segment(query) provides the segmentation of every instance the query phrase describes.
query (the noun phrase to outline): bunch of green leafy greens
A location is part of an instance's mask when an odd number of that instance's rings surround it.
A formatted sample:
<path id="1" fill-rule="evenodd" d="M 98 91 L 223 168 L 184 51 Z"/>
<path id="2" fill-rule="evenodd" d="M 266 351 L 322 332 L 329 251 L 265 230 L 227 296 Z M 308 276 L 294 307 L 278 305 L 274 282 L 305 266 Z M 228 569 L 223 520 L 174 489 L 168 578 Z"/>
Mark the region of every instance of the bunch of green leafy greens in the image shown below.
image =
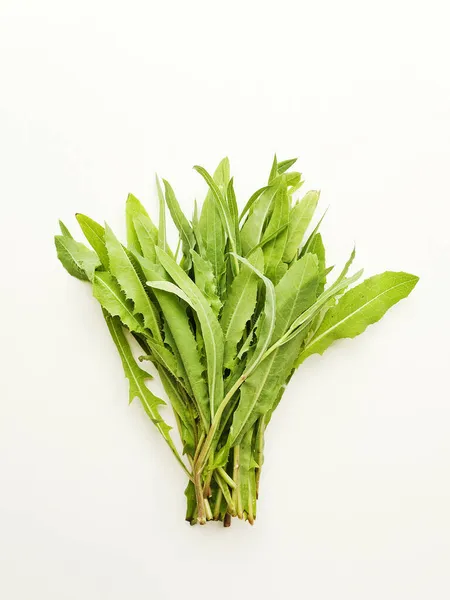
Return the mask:
<path id="1" fill-rule="evenodd" d="M 157 228 L 138 199 L 129 194 L 126 206 L 127 246 L 123 245 L 110 229 L 79 213 L 75 216 L 92 249 L 75 240 L 61 222 L 61 234 L 54 237 L 59 260 L 71 275 L 90 282 L 129 380 L 129 401 L 137 397 L 188 477 L 186 519 L 193 524 L 220 519 L 227 527 L 234 515 L 253 524 L 263 459 L 264 433 L 294 371 L 310 355 L 323 352 L 337 339 L 355 337 L 381 318 L 388 309 L 411 292 L 419 278 L 403 272 L 387 272 L 373 276 L 347 291 L 363 272 L 348 276 L 355 251 L 333 282 L 326 281 L 331 269 L 327 265 L 319 221 L 308 238 L 304 239 L 319 200 L 319 192 L 308 191 L 299 202 L 292 198 L 303 183 L 301 173 L 288 171 L 296 160 L 278 162 L 275 156 L 268 183 L 256 191 L 239 214 L 228 158 L 221 161 L 212 178 L 203 167 L 194 167 L 207 183 L 208 193 L 199 214 L 195 205 L 191 221 L 184 215 L 169 183 L 163 179 L 164 191 L 158 179 L 159 223 Z M 178 451 L 159 409 L 165 402 L 154 395 L 145 383 L 152 377 L 134 360 L 130 345 L 131 337 L 142 347 L 141 361 L 149 361 L 155 366 L 173 410 L 183 452 Z M 176 254 L 168 247 L 166 237 L 166 205 L 180 235 Z"/>

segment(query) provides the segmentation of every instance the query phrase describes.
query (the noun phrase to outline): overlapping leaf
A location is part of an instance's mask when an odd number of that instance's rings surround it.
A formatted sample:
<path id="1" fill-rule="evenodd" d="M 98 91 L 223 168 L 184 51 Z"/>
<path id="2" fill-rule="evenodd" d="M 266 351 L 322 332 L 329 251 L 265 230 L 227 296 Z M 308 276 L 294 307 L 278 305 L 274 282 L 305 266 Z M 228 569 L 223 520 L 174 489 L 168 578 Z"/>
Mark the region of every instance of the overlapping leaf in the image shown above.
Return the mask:
<path id="1" fill-rule="evenodd" d="M 105 240 L 109 258 L 109 268 L 112 274 L 117 280 L 128 299 L 133 301 L 135 312 L 141 314 L 145 325 L 157 340 L 162 341 L 158 317 L 156 309 L 148 295 L 140 278 L 131 260 L 130 256 L 109 227 L 105 227 Z"/>
<path id="2" fill-rule="evenodd" d="M 67 235 L 57 235 L 54 239 L 58 258 L 68 272 L 73 276 L 79 279 L 92 281 L 94 278 L 95 269 L 100 266 L 100 262 L 96 253 Z"/>
<path id="3" fill-rule="evenodd" d="M 189 277 L 168 254 L 158 248 L 157 252 L 158 258 L 161 264 L 170 276 L 189 299 L 193 306 L 196 312 L 201 325 L 205 348 L 208 370 L 208 383 L 211 408 L 211 416 L 213 417 L 216 408 L 220 403 L 223 397 L 223 334 L 219 324 L 207 300 L 195 284 Z"/>

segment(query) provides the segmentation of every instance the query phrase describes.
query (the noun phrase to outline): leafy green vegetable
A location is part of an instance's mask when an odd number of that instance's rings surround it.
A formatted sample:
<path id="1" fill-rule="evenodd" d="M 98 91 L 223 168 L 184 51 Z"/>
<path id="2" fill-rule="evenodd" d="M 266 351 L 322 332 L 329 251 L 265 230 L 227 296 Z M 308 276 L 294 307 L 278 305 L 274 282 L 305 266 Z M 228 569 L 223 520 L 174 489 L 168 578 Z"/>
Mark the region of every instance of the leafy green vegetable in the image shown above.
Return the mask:
<path id="1" fill-rule="evenodd" d="M 86 238 L 97 255 L 103 266 L 108 270 L 109 264 L 109 260 L 105 242 L 105 228 L 92 219 L 85 215 L 77 213 L 76 218 Z"/>
<path id="2" fill-rule="evenodd" d="M 55 244 L 57 252 L 57 256 L 67 271 L 73 276 L 82 280 L 93 280 L 95 269 L 101 265 L 97 255 L 82 244 L 74 240 L 73 238 L 66 235 L 57 235 L 55 238 Z"/>
<path id="3" fill-rule="evenodd" d="M 387 272 L 373 276 L 352 288 L 363 272 L 350 273 L 355 256 L 355 249 L 333 282 L 326 281 L 333 267 L 327 266 L 325 248 L 320 230 L 323 216 L 308 235 L 319 199 L 319 192 L 308 191 L 299 202 L 294 196 L 303 183 L 301 174 L 291 170 L 297 159 L 279 161 L 275 155 L 267 183 L 252 194 L 240 213 L 228 159 L 222 159 L 212 177 L 203 167 L 195 167 L 209 187 L 200 213 L 195 202 L 192 218 L 184 214 L 169 183 L 163 179 L 164 190 L 156 177 L 159 206 L 158 228 L 139 200 L 130 193 L 126 203 L 127 246 L 123 245 L 109 228 L 80 213 L 75 216 L 92 250 L 74 239 L 62 221 L 55 242 L 58 259 L 72 276 L 91 283 L 94 296 L 99 303 L 129 382 L 129 400 L 136 397 L 188 477 L 186 518 L 192 525 L 214 519 L 229 525 L 232 515 L 254 524 L 260 476 L 264 458 L 264 433 L 297 367 L 312 354 L 322 354 L 335 340 L 357 336 L 415 288 L 418 277 L 405 273 Z M 140 365 L 145 361 L 151 361 L 171 406 L 183 453 L 179 452 L 171 436 L 172 431 L 159 412 L 164 402 L 146 386 L 151 377 Z M 169 249 L 166 232 L 166 205 L 179 234 L 180 260 Z M 131 342 L 143 349 L 137 361 L 133 356 Z"/>
<path id="4" fill-rule="evenodd" d="M 109 268 L 112 275 L 116 278 L 126 297 L 133 301 L 135 312 L 142 315 L 146 326 L 157 340 L 163 341 L 160 331 L 157 312 L 143 285 L 141 280 L 129 255 L 125 249 L 115 236 L 110 228 L 106 225 L 105 234 L 105 238 L 109 261 Z"/>
<path id="5" fill-rule="evenodd" d="M 289 218 L 288 233 L 283 255 L 283 260 L 289 264 L 294 258 L 302 241 L 304 236 L 313 216 L 319 200 L 319 192 L 311 191 L 304 196 L 302 200 L 293 207 L 290 213 Z"/>
<path id="6" fill-rule="evenodd" d="M 320 327 L 308 344 L 301 353 L 299 363 L 303 362 L 309 355 L 316 353 L 322 354 L 335 340 L 342 338 L 352 338 L 362 333 L 370 325 L 380 320 L 387 310 L 410 293 L 417 283 L 419 277 L 406 273 L 386 272 L 379 275 L 373 276 L 349 291 L 340 299 L 339 303 L 328 311 Z"/>

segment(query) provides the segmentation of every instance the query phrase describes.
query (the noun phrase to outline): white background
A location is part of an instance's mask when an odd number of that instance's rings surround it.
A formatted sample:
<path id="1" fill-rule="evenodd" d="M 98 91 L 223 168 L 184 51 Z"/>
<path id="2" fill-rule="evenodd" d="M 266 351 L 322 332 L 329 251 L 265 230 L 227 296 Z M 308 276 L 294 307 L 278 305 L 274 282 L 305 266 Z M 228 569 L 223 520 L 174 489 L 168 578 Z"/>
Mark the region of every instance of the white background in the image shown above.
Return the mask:
<path id="1" fill-rule="evenodd" d="M 450 544 L 449 243 L 450 85 L 447 1 L 225 1 L 68 2 L 1 0 L 0 16 L 1 380 L 0 425 L 0 597 L 9 600 L 85 600 L 235 598 L 441 600 L 450 598 Z M 124 233 L 124 198 L 132 190 L 155 216 L 154 171 L 170 179 L 185 209 L 204 194 L 204 184 L 191 168 L 196 163 L 212 169 L 223 155 L 229 154 L 241 203 L 266 179 L 274 151 L 282 160 L 296 155 L 309 187 L 322 189 L 322 209 L 331 206 L 323 226 L 330 264 L 344 262 L 355 240 L 359 263 L 369 275 L 386 269 L 410 271 L 422 277 L 414 293 L 359 339 L 342 341 L 321 357 L 311 357 L 296 375 L 267 433 L 266 457 L 257 525 L 190 527 L 184 522 L 184 477 L 138 404 L 127 407 L 127 388 L 116 352 L 88 286 L 68 276 L 56 260 L 52 237 L 60 217 L 76 231 L 74 212 L 82 211 Z"/>

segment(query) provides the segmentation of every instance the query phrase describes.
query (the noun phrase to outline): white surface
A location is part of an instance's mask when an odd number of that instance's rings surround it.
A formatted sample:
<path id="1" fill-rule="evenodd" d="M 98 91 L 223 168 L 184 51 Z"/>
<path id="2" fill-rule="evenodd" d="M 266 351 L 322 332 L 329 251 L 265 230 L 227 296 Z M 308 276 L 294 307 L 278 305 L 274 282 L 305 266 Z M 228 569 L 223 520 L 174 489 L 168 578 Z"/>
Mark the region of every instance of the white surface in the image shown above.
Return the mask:
<path id="1" fill-rule="evenodd" d="M 450 598 L 450 542 L 449 259 L 450 74 L 447 2 L 261 2 L 110 2 L 88 1 L 66 2 L 2 0 L 0 30 L 1 296 L 2 316 L 0 434 L 0 597 L 6 600 L 86 600 L 230 598 L 442 600 Z M 184 521 L 183 476 L 137 403 L 128 408 L 126 385 L 116 353 L 88 287 L 69 277 L 56 260 L 52 239 L 59 216 L 76 231 L 73 215 L 77 210 L 107 221 L 123 235 L 125 195 L 131 190 L 154 211 L 153 174 L 155 170 L 170 180 L 186 208 L 205 188 L 190 166 L 201 163 L 211 170 L 223 155 L 230 155 L 241 201 L 266 178 L 274 150 L 282 160 L 297 155 L 309 187 L 322 189 L 322 208 L 331 205 L 323 229 L 332 262 L 342 262 L 356 240 L 359 264 L 370 274 L 386 269 L 408 270 L 422 277 L 413 295 L 357 340 L 341 342 L 323 357 L 311 357 L 294 379 L 269 429 L 258 519 L 255 528 L 237 523 L 229 531 L 213 526 L 190 528 Z"/>

